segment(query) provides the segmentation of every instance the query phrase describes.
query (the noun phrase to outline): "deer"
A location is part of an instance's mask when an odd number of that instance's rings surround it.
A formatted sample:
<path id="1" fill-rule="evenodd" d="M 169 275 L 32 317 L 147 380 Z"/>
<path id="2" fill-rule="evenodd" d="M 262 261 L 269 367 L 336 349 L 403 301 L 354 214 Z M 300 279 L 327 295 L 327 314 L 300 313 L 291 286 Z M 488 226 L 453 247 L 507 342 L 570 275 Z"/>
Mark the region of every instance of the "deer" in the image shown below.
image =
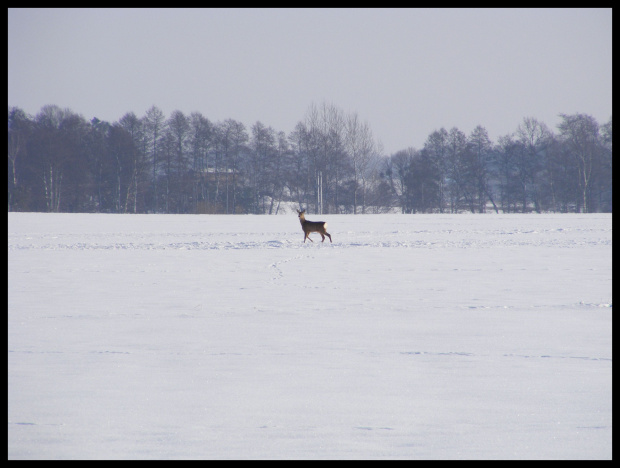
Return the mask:
<path id="1" fill-rule="evenodd" d="M 322 242 L 324 242 L 326 236 L 328 236 L 331 244 L 332 240 L 331 235 L 326 231 L 327 227 L 327 222 L 317 221 L 309 221 L 305 219 L 305 210 L 301 211 L 297 210 L 299 219 L 304 233 L 304 244 L 307 238 L 312 242 L 314 241 L 308 235 L 313 232 L 318 232 L 322 238 Z"/>

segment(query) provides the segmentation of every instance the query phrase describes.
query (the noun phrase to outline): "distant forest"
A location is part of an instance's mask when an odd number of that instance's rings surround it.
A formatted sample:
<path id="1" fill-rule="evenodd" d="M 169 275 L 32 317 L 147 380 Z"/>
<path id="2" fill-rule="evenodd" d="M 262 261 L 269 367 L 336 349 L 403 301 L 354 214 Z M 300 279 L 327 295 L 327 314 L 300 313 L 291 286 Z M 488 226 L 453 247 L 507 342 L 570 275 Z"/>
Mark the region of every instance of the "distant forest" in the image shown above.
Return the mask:
<path id="1" fill-rule="evenodd" d="M 311 105 L 289 135 L 258 122 L 249 129 L 232 119 L 214 123 L 197 111 L 188 115 L 176 110 L 168 117 L 155 105 L 140 118 L 130 111 L 113 124 L 93 117 L 90 121 L 68 109 L 46 105 L 33 117 L 16 107 L 8 107 L 8 211 L 51 212 L 277 214 L 282 203 L 295 203 L 314 213 L 380 213 L 398 210 L 403 213 L 518 212 L 612 212 L 612 120 L 602 125 L 586 114 L 561 114 L 556 133 L 534 118 L 525 118 L 513 133 L 491 142 L 485 128 L 479 125 L 468 136 L 457 128 L 432 131 L 421 149 L 408 148 L 386 156 L 367 123 L 361 121 L 356 113 L 347 114 L 332 104 Z"/>

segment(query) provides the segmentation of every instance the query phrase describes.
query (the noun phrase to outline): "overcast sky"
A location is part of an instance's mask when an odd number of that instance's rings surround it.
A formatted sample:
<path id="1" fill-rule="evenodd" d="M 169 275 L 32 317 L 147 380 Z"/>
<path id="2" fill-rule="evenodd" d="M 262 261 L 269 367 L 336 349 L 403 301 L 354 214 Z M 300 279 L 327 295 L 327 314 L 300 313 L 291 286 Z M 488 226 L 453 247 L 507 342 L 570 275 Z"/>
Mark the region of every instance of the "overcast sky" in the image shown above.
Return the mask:
<path id="1" fill-rule="evenodd" d="M 114 123 L 130 110 L 140 117 L 154 104 L 169 117 L 172 111 L 199 112 L 214 122 L 231 118 L 243 122 L 248 130 L 257 121 L 289 134 L 312 104 L 330 103 L 367 121 L 387 154 L 409 147 L 421 148 L 432 130 L 457 127 L 468 135 L 479 123 L 486 128 L 492 140 L 514 131 L 525 117 L 536 117 L 555 131 L 559 113 L 587 113 L 606 124 L 612 112 L 612 9 L 258 9 L 190 9 L 168 10 L 136 9 L 8 9 L 8 104 L 35 116 L 46 103 L 68 108 L 89 120 L 94 117 Z"/>

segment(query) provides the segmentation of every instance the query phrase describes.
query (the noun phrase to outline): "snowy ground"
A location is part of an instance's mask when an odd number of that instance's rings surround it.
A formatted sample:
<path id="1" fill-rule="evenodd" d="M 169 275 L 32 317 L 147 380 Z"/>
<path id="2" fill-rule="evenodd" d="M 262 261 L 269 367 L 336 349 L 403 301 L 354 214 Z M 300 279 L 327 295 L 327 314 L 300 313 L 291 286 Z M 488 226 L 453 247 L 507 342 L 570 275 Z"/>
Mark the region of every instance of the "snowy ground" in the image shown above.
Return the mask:
<path id="1" fill-rule="evenodd" d="M 399 458 L 422 459 L 517 458 L 568 458 L 609 459 L 612 455 L 612 218 L 611 214 L 571 215 L 308 215 L 309 220 L 327 219 L 334 243 L 304 243 L 297 216 L 113 215 L 8 213 L 8 458 L 225 458 Z"/>

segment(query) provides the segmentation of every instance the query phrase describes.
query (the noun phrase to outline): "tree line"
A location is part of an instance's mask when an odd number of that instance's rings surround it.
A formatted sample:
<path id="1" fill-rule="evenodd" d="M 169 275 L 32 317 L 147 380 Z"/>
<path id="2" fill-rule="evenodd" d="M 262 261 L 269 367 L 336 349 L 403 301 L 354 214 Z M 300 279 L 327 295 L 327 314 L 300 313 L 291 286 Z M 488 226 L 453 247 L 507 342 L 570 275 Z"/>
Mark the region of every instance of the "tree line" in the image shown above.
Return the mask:
<path id="1" fill-rule="evenodd" d="M 488 209 L 505 212 L 612 212 L 612 119 L 601 127 L 593 117 L 584 114 L 560 115 L 559 134 L 554 134 L 545 124 L 533 118 L 525 118 L 514 133 L 499 138 L 496 144 L 491 142 L 485 129 L 479 125 L 467 136 L 455 127 L 448 131 L 443 128 L 430 134 L 421 150 L 410 149 L 397 152 L 387 160 L 386 176 L 402 210 L 407 213 L 420 212 L 484 212 Z"/>
<path id="2" fill-rule="evenodd" d="M 68 109 L 48 104 L 32 117 L 16 106 L 8 108 L 8 211 L 143 213 L 227 213 L 277 214 L 283 202 L 292 202 L 317 213 L 381 213 L 396 209 L 406 213 L 513 212 L 612 212 L 612 120 L 602 126 L 589 114 L 562 115 L 557 134 L 535 118 L 525 118 L 515 132 L 491 142 L 485 128 L 479 125 L 468 136 L 456 128 L 432 131 L 421 149 L 408 148 L 387 156 L 368 125 L 355 113 L 346 113 L 333 104 L 311 105 L 289 135 L 258 122 L 249 129 L 233 118 L 214 123 L 197 111 L 187 115 L 177 109 L 168 117 L 155 105 L 140 118 L 130 111 L 113 124 L 93 117 L 90 121 Z"/>

